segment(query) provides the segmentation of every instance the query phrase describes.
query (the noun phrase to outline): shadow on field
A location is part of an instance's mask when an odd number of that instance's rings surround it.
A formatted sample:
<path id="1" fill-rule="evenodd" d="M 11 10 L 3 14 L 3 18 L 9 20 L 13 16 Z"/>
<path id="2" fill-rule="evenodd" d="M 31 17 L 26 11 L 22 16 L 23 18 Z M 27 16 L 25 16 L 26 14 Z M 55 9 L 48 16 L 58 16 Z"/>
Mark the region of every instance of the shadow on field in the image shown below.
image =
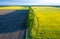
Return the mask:
<path id="1" fill-rule="evenodd" d="M 28 11 L 29 10 L 17 10 L 15 11 L 5 15 L 0 15 L 0 34 L 7 33 L 16 32 L 14 31 L 24 31 L 25 32 L 26 27 L 25 26 L 25 22 Z M 21 33 L 23 34 L 22 32 Z M 24 34 L 24 35 L 25 35 L 26 34 Z M 19 38 L 18 37 L 18 39 L 19 39 Z"/>

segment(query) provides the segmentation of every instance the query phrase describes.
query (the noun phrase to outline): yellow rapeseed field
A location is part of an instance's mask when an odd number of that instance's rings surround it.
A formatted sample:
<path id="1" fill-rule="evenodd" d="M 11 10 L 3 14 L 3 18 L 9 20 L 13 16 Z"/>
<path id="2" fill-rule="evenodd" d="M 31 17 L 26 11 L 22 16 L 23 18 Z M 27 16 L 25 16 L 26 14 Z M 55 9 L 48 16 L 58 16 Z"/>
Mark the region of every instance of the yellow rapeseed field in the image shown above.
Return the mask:
<path id="1" fill-rule="evenodd" d="M 56 7 L 52 7 L 44 6 L 46 7 L 42 6 L 38 7 L 40 6 L 37 7 L 33 6 L 30 8 L 30 11 L 28 15 L 26 24 L 28 29 L 26 31 L 26 39 L 60 39 L 60 8 Z"/>
<path id="2" fill-rule="evenodd" d="M 0 7 L 0 10 L 28 10 L 30 8 L 26 6 L 2 6 L 4 7 Z"/>

